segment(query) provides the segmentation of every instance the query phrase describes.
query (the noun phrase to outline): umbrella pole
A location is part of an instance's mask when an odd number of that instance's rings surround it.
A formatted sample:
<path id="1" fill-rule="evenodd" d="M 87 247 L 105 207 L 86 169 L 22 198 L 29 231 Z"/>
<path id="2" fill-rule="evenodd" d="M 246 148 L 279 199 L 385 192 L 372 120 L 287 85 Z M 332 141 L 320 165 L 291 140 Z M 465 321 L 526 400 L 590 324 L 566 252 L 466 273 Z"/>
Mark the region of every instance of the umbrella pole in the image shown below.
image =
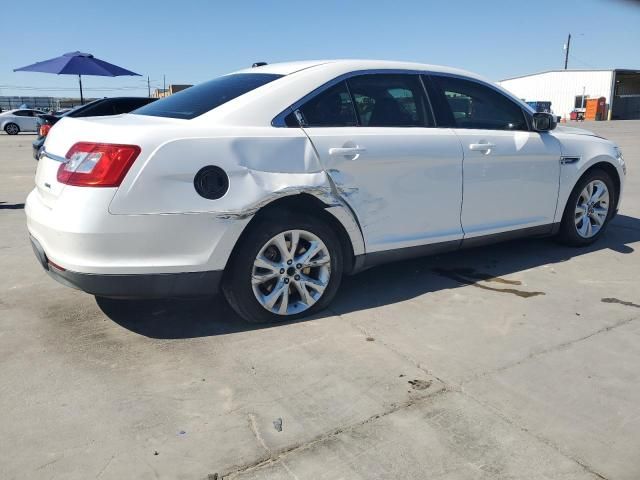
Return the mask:
<path id="1" fill-rule="evenodd" d="M 84 100 L 83 95 L 82 84 L 81 75 L 78 75 L 79 80 L 80 96 L 81 105 L 84 105 Z"/>

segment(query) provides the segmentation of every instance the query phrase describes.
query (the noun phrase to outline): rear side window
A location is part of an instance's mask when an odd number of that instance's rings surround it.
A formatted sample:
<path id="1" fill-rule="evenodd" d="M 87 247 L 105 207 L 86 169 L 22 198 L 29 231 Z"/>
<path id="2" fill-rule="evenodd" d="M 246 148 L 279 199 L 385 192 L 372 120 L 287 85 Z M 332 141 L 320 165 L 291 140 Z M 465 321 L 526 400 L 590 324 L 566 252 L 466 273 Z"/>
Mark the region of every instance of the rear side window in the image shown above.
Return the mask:
<path id="1" fill-rule="evenodd" d="M 435 92 L 429 92 L 432 98 L 439 97 L 434 103 L 439 125 L 458 128 L 500 130 L 528 130 L 528 125 L 521 107 L 505 96 L 492 88 L 473 81 L 458 78 L 439 76 L 429 76 L 435 88 Z"/>
<path id="2" fill-rule="evenodd" d="M 336 127 L 355 126 L 357 123 L 354 107 L 348 89 L 344 81 L 333 86 L 314 97 L 306 103 L 295 112 L 300 122 L 303 126 L 314 127 Z"/>
<path id="3" fill-rule="evenodd" d="M 115 115 L 114 105 L 112 101 L 108 100 L 100 101 L 93 104 L 89 105 L 83 110 L 78 110 L 74 116 L 73 114 L 70 116 L 77 117 L 104 116 Z"/>
<path id="4" fill-rule="evenodd" d="M 133 111 L 134 114 L 185 119 L 192 119 L 246 93 L 281 77 L 283 75 L 252 73 L 241 73 L 228 75 L 194 86 L 175 94 L 144 106 Z"/>
<path id="5" fill-rule="evenodd" d="M 153 102 L 155 99 L 139 97 L 141 98 L 120 98 L 112 100 L 114 104 L 114 109 L 116 114 L 128 113 L 136 109 L 146 105 Z"/>
<path id="6" fill-rule="evenodd" d="M 366 127 L 415 127 L 434 126 L 427 115 L 427 103 L 422 85 L 417 75 L 397 74 L 374 74 L 354 77 L 348 80 L 349 88 L 353 97 L 358 115 L 359 125 Z"/>

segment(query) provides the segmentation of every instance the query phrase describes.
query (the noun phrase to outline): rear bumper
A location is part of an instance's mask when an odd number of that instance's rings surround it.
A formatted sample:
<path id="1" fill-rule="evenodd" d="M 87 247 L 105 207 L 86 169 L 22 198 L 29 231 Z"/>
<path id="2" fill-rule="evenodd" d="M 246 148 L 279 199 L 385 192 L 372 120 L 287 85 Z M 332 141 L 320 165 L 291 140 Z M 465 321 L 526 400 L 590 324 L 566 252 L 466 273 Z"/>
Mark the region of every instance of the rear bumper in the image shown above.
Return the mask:
<path id="1" fill-rule="evenodd" d="M 81 273 L 63 269 L 50 262 L 44 250 L 38 241 L 30 235 L 31 243 L 35 254 L 41 265 L 53 279 L 66 286 L 78 289 L 96 296 L 127 298 L 151 298 L 197 296 L 211 295 L 218 292 L 223 272 L 222 270 L 195 272 L 170 273 L 134 274 L 95 274 Z"/>
<path id="2" fill-rule="evenodd" d="M 69 271 L 100 275 L 160 275 L 187 272 L 222 271 L 242 231 L 250 219 L 237 220 L 217 218 L 214 213 L 180 214 L 114 215 L 108 213 L 108 206 L 115 189 L 91 189 L 67 186 L 63 194 L 49 200 L 49 205 L 45 204 L 42 194 L 35 190 L 28 196 L 25 207 L 29 234 L 39 242 L 50 261 Z"/>

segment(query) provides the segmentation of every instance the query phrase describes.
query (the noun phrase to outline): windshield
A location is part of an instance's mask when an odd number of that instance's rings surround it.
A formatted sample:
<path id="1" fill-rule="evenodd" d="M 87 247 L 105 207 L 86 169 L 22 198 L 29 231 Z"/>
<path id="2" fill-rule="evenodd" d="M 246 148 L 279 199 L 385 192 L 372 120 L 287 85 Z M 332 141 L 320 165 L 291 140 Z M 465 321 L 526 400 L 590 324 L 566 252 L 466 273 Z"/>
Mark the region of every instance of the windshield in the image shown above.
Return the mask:
<path id="1" fill-rule="evenodd" d="M 250 73 L 228 75 L 194 86 L 175 94 L 130 112 L 134 114 L 185 119 L 192 119 L 246 93 L 281 77 L 283 75 Z"/>

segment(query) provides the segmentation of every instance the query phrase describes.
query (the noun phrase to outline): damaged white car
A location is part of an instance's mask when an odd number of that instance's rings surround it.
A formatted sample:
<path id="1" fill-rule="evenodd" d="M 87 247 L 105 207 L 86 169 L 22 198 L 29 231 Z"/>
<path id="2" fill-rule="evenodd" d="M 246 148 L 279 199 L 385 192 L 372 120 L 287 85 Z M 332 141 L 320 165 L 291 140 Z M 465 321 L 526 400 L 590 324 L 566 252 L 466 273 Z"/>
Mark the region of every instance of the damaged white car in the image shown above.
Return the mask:
<path id="1" fill-rule="evenodd" d="M 550 114 L 534 113 L 518 99 L 488 81 L 464 71 L 429 65 L 380 61 L 322 61 L 266 65 L 219 77 L 121 116 L 62 119 L 49 134 L 36 172 L 36 186 L 27 199 L 26 210 L 32 245 L 43 267 L 58 281 L 101 297 L 154 297 L 214 294 L 221 287 L 232 307 L 247 321 L 275 321 L 310 314 L 328 305 L 337 292 L 343 274 L 351 274 L 380 263 L 523 236 L 556 235 L 570 245 L 587 245 L 601 236 L 620 203 L 626 166 L 615 144 L 582 130 L 557 127 Z"/>

